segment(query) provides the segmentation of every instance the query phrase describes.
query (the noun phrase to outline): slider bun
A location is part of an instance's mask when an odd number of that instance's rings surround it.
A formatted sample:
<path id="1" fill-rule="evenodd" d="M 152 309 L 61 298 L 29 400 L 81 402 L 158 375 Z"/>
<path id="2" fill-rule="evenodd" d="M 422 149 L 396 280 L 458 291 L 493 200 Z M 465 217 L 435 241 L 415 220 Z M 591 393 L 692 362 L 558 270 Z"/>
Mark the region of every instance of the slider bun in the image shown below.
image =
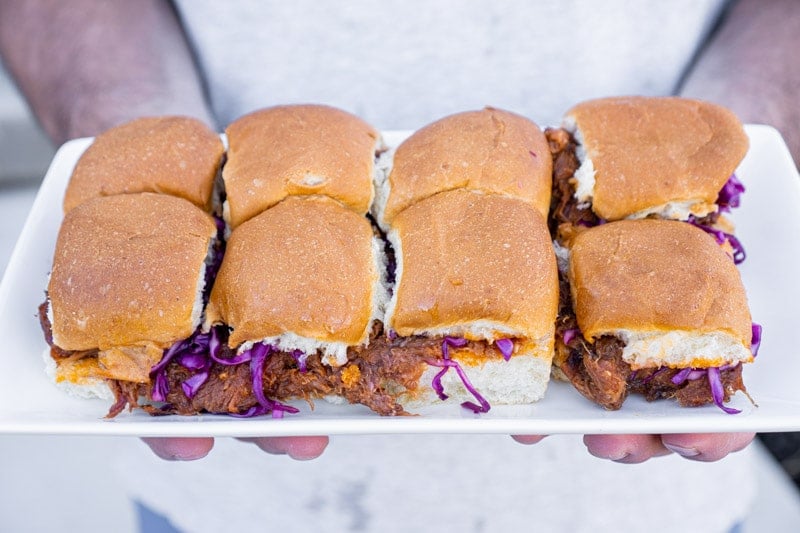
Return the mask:
<path id="1" fill-rule="evenodd" d="M 565 127 L 574 132 L 585 153 L 581 169 L 575 174 L 579 179 L 579 191 L 584 190 L 591 197 L 594 213 L 607 220 L 617 220 L 636 215 L 645 215 L 647 211 L 683 213 L 680 217 L 685 219 L 690 213 L 702 216 L 715 210 L 714 203 L 721 188 L 743 158 L 748 148 L 748 139 L 738 118 L 728 110 L 712 103 L 676 97 L 615 97 L 588 101 L 577 105 L 566 114 Z M 584 173 L 589 183 L 581 188 L 580 178 Z M 679 204 L 677 210 L 670 207 L 672 203 Z M 594 188 L 590 184 L 594 170 Z M 578 195 L 580 201 L 589 199 Z"/>
<path id="2" fill-rule="evenodd" d="M 665 366 L 676 367 L 710 367 L 736 361 L 750 361 L 751 318 L 743 284 L 734 263 L 713 238 L 700 229 L 682 221 L 644 220 L 614 222 L 592 228 L 580 233 L 572 243 L 568 273 L 576 318 L 584 337 L 591 342 L 602 335 L 616 335 L 628 343 L 622 357 L 635 368 Z"/>
<path id="3" fill-rule="evenodd" d="M 226 220 L 233 228 L 289 196 L 298 195 L 326 195 L 338 200 L 360 214 L 366 214 L 372 201 L 374 164 L 376 149 L 380 144 L 379 133 L 359 118 L 344 111 L 321 105 L 289 105 L 263 109 L 241 117 L 226 128 L 229 146 L 228 159 L 222 172 L 227 194 Z"/>
<path id="4" fill-rule="evenodd" d="M 220 137 L 200 121 L 189 117 L 170 116 L 143 118 L 112 128 L 97 136 L 78 161 L 65 193 L 64 212 L 69 211 L 90 198 L 128 193 L 155 192 L 184 198 L 202 209 L 210 210 L 212 190 L 224 150 Z"/>
<path id="5" fill-rule="evenodd" d="M 547 217 L 550 201 L 552 160 L 545 135 L 535 123 L 519 115 L 493 108 L 486 108 L 480 111 L 463 112 L 443 118 L 419 130 L 401 144 L 394 154 L 391 171 L 379 187 L 376 209 L 378 221 L 386 227 L 400 212 L 421 200 L 443 191 L 461 188 L 499 194 L 519 199 L 529 204 L 543 216 Z"/>
<path id="6" fill-rule="evenodd" d="M 292 196 L 233 230 L 228 242 L 225 256 L 214 286 L 206 312 L 207 324 L 225 323 L 232 329 L 228 342 L 233 347 L 266 339 L 284 349 L 300 349 L 308 353 L 322 348 L 329 363 L 340 364 L 346 360 L 346 347 L 366 342 L 382 292 L 378 253 L 371 226 L 366 218 L 346 208 L 336 201 L 324 196 Z"/>
<path id="7" fill-rule="evenodd" d="M 556 262 L 545 220 L 534 208 L 517 199 L 459 189 L 440 193 L 421 201 L 405 210 L 395 218 L 389 236 L 394 246 L 397 264 L 395 293 L 387 311 L 386 323 L 401 336 L 424 334 L 430 336 L 453 335 L 475 340 L 514 337 L 541 339 L 545 346 L 552 342 L 558 297 L 558 286 Z"/>
<path id="8" fill-rule="evenodd" d="M 450 357 L 460 365 L 477 391 L 492 405 L 515 405 L 532 403 L 539 400 L 544 396 L 551 375 L 552 336 L 550 342 L 537 346 L 534 342 L 519 347 L 507 362 L 501 357 L 477 357 L 467 349 L 449 348 Z M 428 364 L 419 381 L 416 389 L 410 391 L 404 390 L 398 394 L 398 401 L 410 410 L 421 406 L 442 403 L 432 386 L 433 377 L 442 369 Z M 455 369 L 450 369 L 441 380 L 445 392 L 448 396 L 447 402 L 457 404 L 466 401 L 476 402 L 475 398 L 464 386 Z"/>
<path id="9" fill-rule="evenodd" d="M 211 217 L 187 201 L 176 197 L 146 193 L 93 198 L 67 213 L 60 229 L 48 288 L 49 308 L 54 344 L 67 351 L 100 349 L 99 360 L 105 372 L 101 377 L 128 378 L 135 381 L 145 381 L 149 368 L 145 362 L 160 359 L 161 351 L 175 341 L 188 337 L 200 323 L 206 256 L 217 229 Z M 86 369 L 83 362 L 74 378 L 79 378 Z"/>

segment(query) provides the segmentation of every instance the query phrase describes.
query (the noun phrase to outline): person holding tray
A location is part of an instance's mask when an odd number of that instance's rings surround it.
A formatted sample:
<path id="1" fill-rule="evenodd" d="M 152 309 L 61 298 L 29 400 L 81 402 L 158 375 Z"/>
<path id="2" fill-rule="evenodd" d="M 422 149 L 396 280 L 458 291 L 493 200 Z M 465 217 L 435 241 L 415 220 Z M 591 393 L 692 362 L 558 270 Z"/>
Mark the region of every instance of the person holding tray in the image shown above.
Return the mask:
<path id="1" fill-rule="evenodd" d="M 316 102 L 342 107 L 384 130 L 414 129 L 448 113 L 494 105 L 535 118 L 539 124 L 557 125 L 563 112 L 578 101 L 611 94 L 676 94 L 704 98 L 730 107 L 743 120 L 770 123 L 782 131 L 796 160 L 800 157 L 800 121 L 796 120 L 793 89 L 800 86 L 800 64 L 785 51 L 800 48 L 800 36 L 793 29 L 800 20 L 800 5 L 790 0 L 686 1 L 659 4 L 631 2 L 509 2 L 486 4 L 454 1 L 323 4 L 316 3 L 163 1 L 60 2 L 0 0 L 0 53 L 43 127 L 55 143 L 98 133 L 114 125 L 145 115 L 180 114 L 198 118 L 218 129 L 248 111 L 275 103 Z M 207 459 L 192 465 L 151 464 L 146 457 L 121 456 L 133 495 L 187 530 L 247 528 L 255 523 L 290 529 L 317 522 L 327 529 L 381 530 L 445 520 L 449 529 L 494 530 L 530 522 L 546 529 L 582 530 L 613 522 L 615 526 L 724 530 L 742 520 L 754 490 L 745 453 L 705 468 L 696 462 L 714 462 L 749 445 L 753 433 L 664 435 L 587 435 L 582 438 L 515 436 L 516 442 L 539 445 L 529 450 L 498 436 L 380 436 L 336 438 L 330 447 L 326 436 L 244 439 L 264 451 L 303 460 L 323 456 L 311 466 L 258 462 L 251 447 L 236 441 L 207 438 L 144 439 L 158 457 L 171 460 Z M 610 469 L 581 451 L 584 446 L 591 455 L 620 463 L 639 463 L 655 457 L 674 455 L 633 469 Z M 681 504 L 680 510 L 652 525 L 655 512 Z M 719 497 L 720 488 L 736 486 L 737 499 Z M 427 495 L 401 487 L 410 477 Z M 235 494 L 215 494 L 221 486 L 236 487 Z M 570 494 L 592 494 L 592 498 L 569 498 Z M 637 503 L 618 508 L 626 498 Z"/>

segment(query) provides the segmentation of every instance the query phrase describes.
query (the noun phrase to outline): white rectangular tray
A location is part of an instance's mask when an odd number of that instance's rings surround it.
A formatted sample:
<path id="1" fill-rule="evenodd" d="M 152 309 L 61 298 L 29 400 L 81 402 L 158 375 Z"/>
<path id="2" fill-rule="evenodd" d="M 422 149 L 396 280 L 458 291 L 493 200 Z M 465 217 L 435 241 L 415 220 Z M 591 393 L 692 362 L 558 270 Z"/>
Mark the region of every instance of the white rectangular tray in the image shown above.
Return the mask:
<path id="1" fill-rule="evenodd" d="M 240 419 L 217 415 L 152 417 L 140 412 L 124 413 L 111 420 L 104 419 L 109 402 L 73 398 L 58 390 L 45 376 L 43 354 L 47 349 L 36 315 L 37 306 L 43 301 L 57 233 L 61 221 L 63 194 L 72 168 L 91 140 L 83 139 L 68 142 L 58 151 L 44 180 L 0 286 L 0 337 L 5 341 L 0 356 L 0 433 L 165 436 L 243 436 L 412 433 L 494 433 L 529 434 L 580 433 L 646 433 L 760 431 L 800 431 L 800 351 L 793 343 L 800 311 L 800 179 L 780 134 L 769 126 L 751 125 L 746 128 L 752 147 L 736 174 L 748 189 L 733 217 L 748 256 L 741 269 L 755 322 L 763 324 L 764 336 L 757 362 L 744 369 L 744 381 L 759 407 L 753 407 L 740 392 L 730 403 L 744 412 L 728 416 L 715 407 L 681 408 L 671 401 L 647 402 L 636 396 L 629 397 L 620 411 L 608 412 L 585 399 L 567 383 L 551 382 L 544 400 L 529 406 L 494 406 L 488 414 L 475 415 L 456 405 L 433 406 L 420 411 L 420 416 L 390 418 L 378 416 L 363 406 L 333 405 L 319 400 L 313 412 L 305 403 L 294 403 L 302 412 L 279 420 L 270 418 Z M 405 136 L 403 132 L 386 132 L 387 143 L 394 146 Z"/>

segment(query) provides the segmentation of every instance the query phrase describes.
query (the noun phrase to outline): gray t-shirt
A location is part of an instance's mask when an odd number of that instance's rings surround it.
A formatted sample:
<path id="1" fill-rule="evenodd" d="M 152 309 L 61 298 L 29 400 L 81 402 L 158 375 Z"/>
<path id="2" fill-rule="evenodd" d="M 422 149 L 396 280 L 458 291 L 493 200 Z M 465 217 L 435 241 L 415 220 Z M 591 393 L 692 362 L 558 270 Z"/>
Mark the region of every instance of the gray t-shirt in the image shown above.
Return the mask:
<path id="1" fill-rule="evenodd" d="M 496 1 L 480 0 L 402 0 L 325 2 L 308 0 L 219 2 L 212 0 L 179 1 L 179 11 L 207 80 L 209 93 L 221 126 L 248 111 L 270 105 L 301 102 L 327 103 L 353 112 L 380 129 L 415 129 L 447 114 L 492 105 L 526 115 L 542 125 L 558 125 L 561 115 L 575 102 L 593 97 L 623 94 L 671 94 L 725 4 L 724 0 L 673 0 L 666 2 L 631 0 Z"/>

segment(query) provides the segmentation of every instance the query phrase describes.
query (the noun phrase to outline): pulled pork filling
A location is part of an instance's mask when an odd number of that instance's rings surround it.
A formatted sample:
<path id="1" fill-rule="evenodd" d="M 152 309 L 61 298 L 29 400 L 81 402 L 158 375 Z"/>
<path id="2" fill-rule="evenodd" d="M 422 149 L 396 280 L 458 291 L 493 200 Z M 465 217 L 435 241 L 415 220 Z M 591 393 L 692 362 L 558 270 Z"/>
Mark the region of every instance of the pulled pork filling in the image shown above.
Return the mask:
<path id="1" fill-rule="evenodd" d="M 348 352 L 348 363 L 339 367 L 331 367 L 322 363 L 319 353 L 301 356 L 297 353 L 273 350 L 265 357 L 261 379 L 264 396 L 277 400 L 304 399 L 313 405 L 312 400 L 329 396 L 339 396 L 352 403 L 365 405 L 380 415 L 391 416 L 408 414 L 395 398 L 398 391 L 416 391 L 420 386 L 420 378 L 431 363 L 443 359 L 442 339 L 418 336 L 406 337 L 386 335 L 380 322 L 375 322 L 368 346 L 350 348 Z M 154 401 L 154 383 L 147 384 L 118 380 L 106 380 L 116 399 L 106 417 L 114 417 L 127 408 L 140 408 L 152 415 L 214 413 L 246 416 L 250 413 L 264 414 L 256 410 L 260 404 L 253 388 L 252 366 L 248 364 L 222 364 L 207 358 L 208 365 L 203 370 L 209 376 L 191 394 L 187 394 L 184 384 L 199 373 L 199 369 L 184 365 L 178 356 L 165 365 L 166 392 L 162 401 Z M 97 352 L 67 352 L 54 345 L 46 302 L 39 307 L 39 318 L 53 358 L 58 362 L 71 357 L 97 356 Z M 465 342 L 475 354 L 487 357 L 503 357 L 498 347 L 485 341 Z M 220 343 L 217 359 L 231 360 L 238 356 L 227 344 L 228 329 L 224 327 L 216 327 Z"/>
<path id="2" fill-rule="evenodd" d="M 609 410 L 619 410 L 629 392 L 641 394 L 649 401 L 664 398 L 674 398 L 683 407 L 693 407 L 715 403 L 707 373 L 703 372 L 694 379 L 673 379 L 683 370 L 664 367 L 633 370 L 622 358 L 624 342 L 615 336 L 602 336 L 590 344 L 584 340 L 578 329 L 577 321 L 571 303 L 569 283 L 560 275 L 560 291 L 559 314 L 556 326 L 556 345 L 558 368 L 582 395 Z M 742 364 L 719 370 L 724 393 L 724 402 L 728 402 L 738 390 L 747 393 L 741 377 Z"/>
<path id="3" fill-rule="evenodd" d="M 577 142 L 567 130 L 559 128 L 546 128 L 545 133 L 553 160 L 553 182 L 549 222 L 551 234 L 557 234 L 565 231 L 572 227 L 594 227 L 602 222 L 592 210 L 589 202 L 579 203 L 574 195 L 575 190 L 574 175 L 580 164 L 576 154 Z"/>

